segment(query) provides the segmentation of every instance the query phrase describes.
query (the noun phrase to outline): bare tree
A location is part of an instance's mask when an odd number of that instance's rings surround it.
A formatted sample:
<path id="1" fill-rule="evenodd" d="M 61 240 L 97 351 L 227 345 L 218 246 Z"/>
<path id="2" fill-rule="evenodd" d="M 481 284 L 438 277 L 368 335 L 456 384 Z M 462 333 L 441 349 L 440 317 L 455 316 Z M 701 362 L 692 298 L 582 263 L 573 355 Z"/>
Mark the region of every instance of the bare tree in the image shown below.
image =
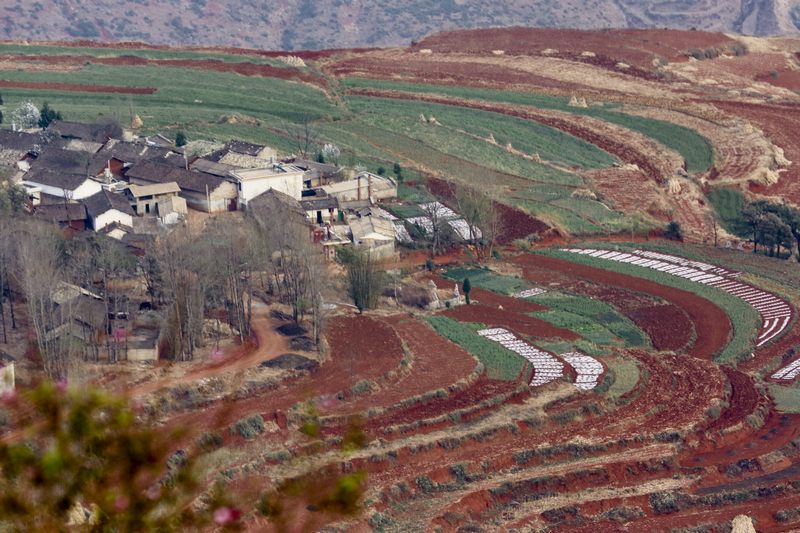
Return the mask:
<path id="1" fill-rule="evenodd" d="M 312 155 L 319 141 L 319 132 L 314 121 L 314 117 L 310 115 L 303 115 L 298 123 L 286 123 L 283 128 L 285 133 L 293 142 L 298 152 L 303 158 L 307 158 Z"/>
<path id="2" fill-rule="evenodd" d="M 58 380 L 67 378 L 75 362 L 72 358 L 72 314 L 70 289 L 65 285 L 62 264 L 60 236 L 52 226 L 35 223 L 26 224 L 18 233 L 15 257 L 17 262 L 15 273 L 24 293 L 28 306 L 30 320 L 36 334 L 38 348 L 45 372 L 50 378 Z"/>
<path id="3" fill-rule="evenodd" d="M 378 262 L 368 250 L 359 249 L 355 251 L 345 264 L 348 284 L 348 291 L 360 313 L 367 309 L 374 308 L 383 289 L 385 280 L 384 275 Z"/>
<path id="4" fill-rule="evenodd" d="M 424 228 L 427 235 L 430 241 L 432 258 L 441 252 L 443 237 L 446 230 L 445 227 L 446 223 L 445 216 L 448 210 L 445 206 L 438 202 L 430 202 L 421 206 L 423 211 L 429 220 L 429 227 Z"/>
<path id="5" fill-rule="evenodd" d="M 486 193 L 474 188 L 460 186 L 456 192 L 456 202 L 459 213 L 464 217 L 469 229 L 469 239 L 475 244 L 478 260 L 484 260 L 492 255 L 496 240 L 501 231 L 501 218 L 495 201 Z"/>

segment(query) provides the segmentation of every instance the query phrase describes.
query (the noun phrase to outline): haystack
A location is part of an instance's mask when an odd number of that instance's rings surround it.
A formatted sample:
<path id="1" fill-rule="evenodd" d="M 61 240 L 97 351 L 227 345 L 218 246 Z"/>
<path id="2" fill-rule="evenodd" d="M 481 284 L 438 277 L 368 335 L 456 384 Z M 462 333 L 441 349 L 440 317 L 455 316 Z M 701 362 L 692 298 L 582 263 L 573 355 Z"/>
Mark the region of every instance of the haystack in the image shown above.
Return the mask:
<path id="1" fill-rule="evenodd" d="M 733 520 L 731 524 L 731 533 L 756 533 L 756 530 L 750 517 L 746 515 L 737 515 Z"/>
<path id="2" fill-rule="evenodd" d="M 787 167 L 793 163 L 785 157 L 785 154 L 783 149 L 775 145 L 774 150 L 774 156 L 775 162 L 778 166 L 783 167 Z"/>
<path id="3" fill-rule="evenodd" d="M 131 129 L 138 129 L 142 127 L 143 126 L 143 122 L 141 118 L 138 114 L 135 114 L 132 119 L 131 124 Z"/>
<path id="4" fill-rule="evenodd" d="M 427 119 L 423 113 L 420 113 L 418 120 L 421 123 L 427 123 Z"/>
<path id="5" fill-rule="evenodd" d="M 670 178 L 667 184 L 668 193 L 672 195 L 677 195 L 681 193 L 682 189 L 682 185 L 679 179 L 675 178 Z"/>
<path id="6" fill-rule="evenodd" d="M 497 142 L 492 133 L 490 132 L 487 138 L 487 142 L 492 143 L 490 144 L 496 145 L 497 143 Z"/>

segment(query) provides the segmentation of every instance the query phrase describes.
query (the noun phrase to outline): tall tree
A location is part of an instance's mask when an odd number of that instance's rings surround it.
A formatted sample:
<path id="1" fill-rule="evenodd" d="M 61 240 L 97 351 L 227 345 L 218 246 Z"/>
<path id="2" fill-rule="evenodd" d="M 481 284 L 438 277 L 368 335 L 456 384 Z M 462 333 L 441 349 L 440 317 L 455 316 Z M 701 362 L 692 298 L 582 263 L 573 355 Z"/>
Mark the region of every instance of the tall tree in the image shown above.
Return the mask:
<path id="1" fill-rule="evenodd" d="M 360 313 L 364 311 L 375 307 L 385 284 L 384 273 L 375 257 L 368 250 L 358 249 L 350 256 L 345 264 L 349 294 Z"/>

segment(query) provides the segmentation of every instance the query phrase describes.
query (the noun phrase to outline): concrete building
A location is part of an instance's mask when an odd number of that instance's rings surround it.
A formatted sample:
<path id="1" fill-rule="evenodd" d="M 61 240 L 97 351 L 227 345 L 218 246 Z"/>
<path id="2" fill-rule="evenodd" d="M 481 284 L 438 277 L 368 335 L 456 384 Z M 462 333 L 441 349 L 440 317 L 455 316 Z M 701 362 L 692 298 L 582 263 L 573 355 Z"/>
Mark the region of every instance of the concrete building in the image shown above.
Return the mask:
<path id="1" fill-rule="evenodd" d="M 248 169 L 242 169 L 231 172 L 230 179 L 236 186 L 238 191 L 239 205 L 244 207 L 252 199 L 269 190 L 276 190 L 300 201 L 303 188 L 303 170 L 288 164 L 275 164 L 264 168 Z"/>
<path id="2" fill-rule="evenodd" d="M 115 193 L 104 189 L 84 201 L 88 217 L 90 227 L 96 231 L 99 231 L 110 225 L 114 224 L 131 227 L 133 218 L 136 214 L 131 207 L 124 193 Z"/>
<path id="3" fill-rule="evenodd" d="M 197 210 L 211 213 L 236 210 L 238 193 L 235 183 L 207 173 L 193 171 L 149 161 L 133 165 L 125 174 L 131 184 L 144 185 L 163 184 L 173 182 L 177 183 L 180 188 L 179 196 L 185 199 L 187 206 Z"/>
<path id="4" fill-rule="evenodd" d="M 321 187 L 328 195 L 337 197 L 340 202 L 350 202 L 362 200 L 369 200 L 373 203 L 382 200 L 397 198 L 397 183 L 390 178 L 380 176 L 367 172 L 363 172 L 357 175 L 355 179 L 331 184 Z"/>

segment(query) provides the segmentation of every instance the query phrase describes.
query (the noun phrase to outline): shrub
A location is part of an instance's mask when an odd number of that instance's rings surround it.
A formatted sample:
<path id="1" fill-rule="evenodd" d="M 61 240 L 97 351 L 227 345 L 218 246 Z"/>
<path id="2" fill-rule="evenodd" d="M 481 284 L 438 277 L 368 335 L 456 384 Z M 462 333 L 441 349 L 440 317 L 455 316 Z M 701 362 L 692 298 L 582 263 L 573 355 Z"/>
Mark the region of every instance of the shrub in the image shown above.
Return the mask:
<path id="1" fill-rule="evenodd" d="M 247 439 L 249 439 L 261 434 L 265 431 L 265 424 L 261 415 L 253 415 L 253 416 L 242 419 L 238 421 L 230 428 L 230 432 L 235 435 L 239 435 Z"/>
<path id="2" fill-rule="evenodd" d="M 223 441 L 222 437 L 219 433 L 215 432 L 203 432 L 198 439 L 198 446 L 203 450 L 209 450 L 218 448 L 222 445 Z"/>
<path id="3" fill-rule="evenodd" d="M 430 296 L 428 292 L 424 287 L 412 286 L 403 286 L 399 292 L 399 300 L 402 305 L 424 309 L 430 304 Z"/>

